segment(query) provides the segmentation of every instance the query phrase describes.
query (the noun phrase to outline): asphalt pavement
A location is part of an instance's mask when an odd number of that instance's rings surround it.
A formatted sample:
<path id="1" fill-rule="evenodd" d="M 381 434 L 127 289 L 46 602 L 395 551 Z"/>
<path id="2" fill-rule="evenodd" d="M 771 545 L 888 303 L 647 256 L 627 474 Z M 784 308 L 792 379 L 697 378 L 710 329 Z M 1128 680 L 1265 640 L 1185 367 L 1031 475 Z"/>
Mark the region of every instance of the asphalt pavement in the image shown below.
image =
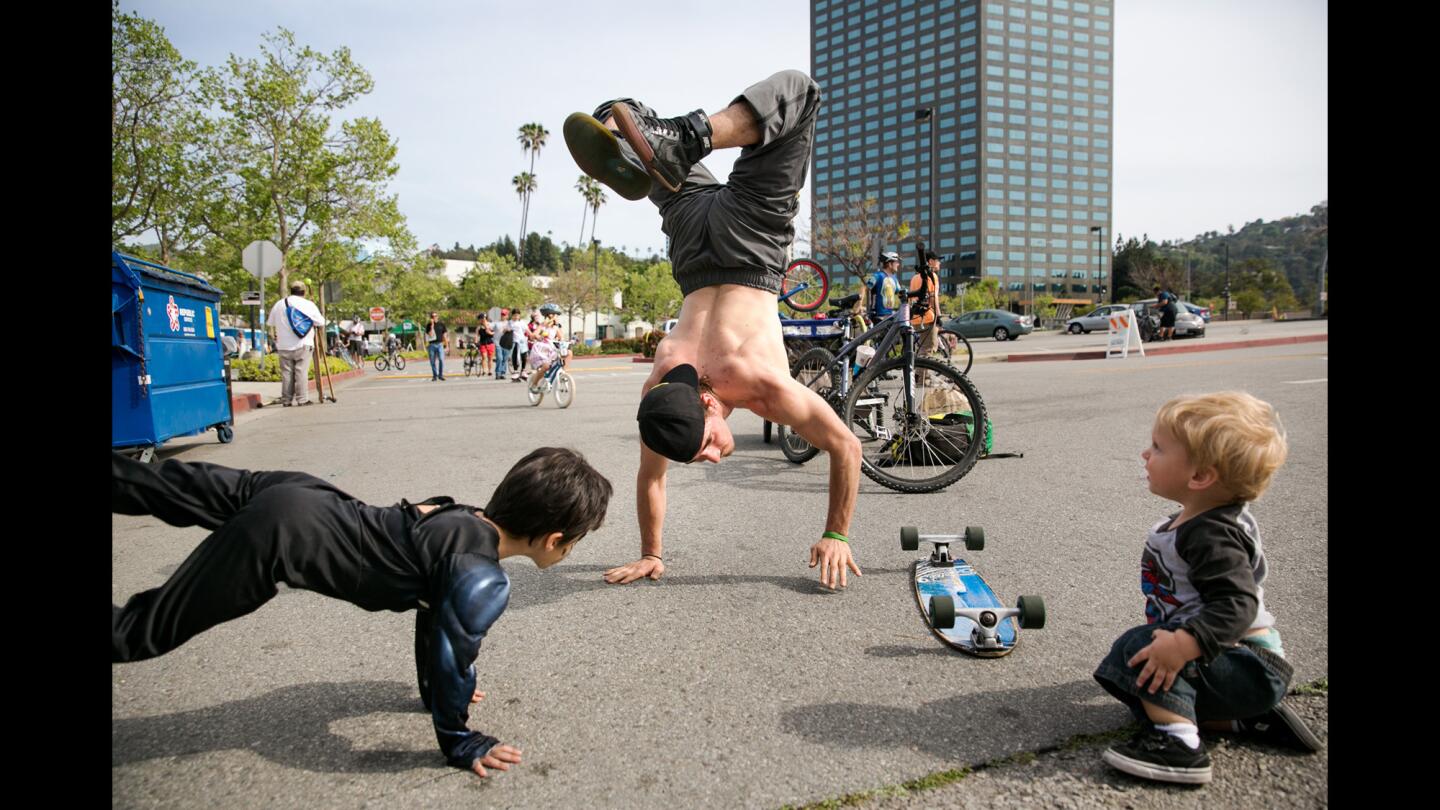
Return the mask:
<path id="1" fill-rule="evenodd" d="M 1146 491 L 1140 460 L 1156 407 L 1177 393 L 1242 388 L 1276 404 L 1289 432 L 1291 456 L 1255 509 L 1271 568 L 1265 591 L 1300 686 L 1328 678 L 1328 342 L 1163 357 L 975 366 L 972 376 L 992 413 L 996 452 L 1024 452 L 1024 458 L 987 460 L 942 493 L 902 496 L 864 478 L 851 534 L 863 575 L 838 594 L 820 588 L 806 552 L 824 528 L 828 460 L 793 466 L 761 438 L 761 421 L 743 410 L 731 416 L 737 451 L 721 465 L 671 466 L 663 580 L 607 586 L 601 572 L 639 556 L 634 479 L 639 454 L 633 413 L 648 366 L 606 357 L 577 361 L 575 405 L 529 407 L 521 385 L 453 376 L 445 383 L 373 373 L 340 384 L 337 403 L 240 414 L 232 445 L 204 436 L 174 441 L 158 455 L 248 468 L 305 470 L 373 504 L 445 494 L 482 506 L 511 463 L 538 445 L 567 445 L 584 453 L 616 486 L 606 524 L 549 572 L 511 559 L 511 604 L 486 641 L 476 666 L 487 697 L 472 713 L 471 725 L 525 750 L 523 765 L 486 781 L 445 766 L 414 688 L 411 615 L 370 612 L 311 593 L 287 589 L 259 611 L 209 631 L 160 659 L 112 667 L 112 788 L 114 806 L 431 807 L 457 802 L 496 807 L 775 807 L 837 801 L 886 807 L 1028 805 L 1189 807 L 1202 803 L 1309 806 L 1328 802 L 1327 758 L 1283 753 L 1240 739 L 1216 740 L 1216 783 L 1200 791 L 1151 785 L 1116 774 L 1098 762 L 1099 752 L 1130 717 L 1090 676 L 1116 635 L 1143 620 L 1137 565 L 1146 528 L 1173 508 Z M 971 559 L 1007 601 L 1024 592 L 1044 596 L 1049 620 L 1006 659 L 975 660 L 934 640 L 918 615 L 906 576 L 914 554 L 899 549 L 898 527 L 913 524 L 928 532 L 984 526 L 988 545 Z M 112 533 L 112 602 L 162 583 L 206 533 L 117 514 Z M 1329 683 L 1321 693 L 1298 696 L 1324 735 Z"/>

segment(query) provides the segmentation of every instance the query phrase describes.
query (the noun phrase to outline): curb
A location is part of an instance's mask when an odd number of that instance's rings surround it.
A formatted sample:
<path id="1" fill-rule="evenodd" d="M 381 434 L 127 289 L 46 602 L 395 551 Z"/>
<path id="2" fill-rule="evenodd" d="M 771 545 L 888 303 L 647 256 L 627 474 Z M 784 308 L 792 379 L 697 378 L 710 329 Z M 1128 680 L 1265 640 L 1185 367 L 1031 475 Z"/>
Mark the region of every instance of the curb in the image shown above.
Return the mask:
<path id="1" fill-rule="evenodd" d="M 1144 356 L 1175 354 L 1306 343 L 1328 341 L 1328 334 L 1318 334 L 1279 338 L 1268 338 L 1212 344 L 1201 344 L 1147 348 Z M 1004 356 L 1004 362 L 1028 362 L 1105 359 L 1107 350 L 1101 349 L 1062 353 L 1036 354 L 1013 354 Z"/>
<path id="2" fill-rule="evenodd" d="M 246 393 L 232 396 L 231 401 L 232 416 L 263 407 L 262 396 L 257 393 Z"/>
<path id="3" fill-rule="evenodd" d="M 649 358 L 646 358 L 642 356 L 632 356 L 632 363 L 647 363 L 652 364 L 655 362 L 653 357 Z"/>
<path id="4" fill-rule="evenodd" d="M 261 394 L 252 392 L 232 395 L 231 400 L 232 416 L 266 407 Z M 330 375 L 332 380 L 336 383 L 366 374 L 365 369 L 357 368 L 346 372 L 337 373 Z M 307 389 L 316 392 L 318 397 L 317 380 L 310 378 L 307 382 Z"/>

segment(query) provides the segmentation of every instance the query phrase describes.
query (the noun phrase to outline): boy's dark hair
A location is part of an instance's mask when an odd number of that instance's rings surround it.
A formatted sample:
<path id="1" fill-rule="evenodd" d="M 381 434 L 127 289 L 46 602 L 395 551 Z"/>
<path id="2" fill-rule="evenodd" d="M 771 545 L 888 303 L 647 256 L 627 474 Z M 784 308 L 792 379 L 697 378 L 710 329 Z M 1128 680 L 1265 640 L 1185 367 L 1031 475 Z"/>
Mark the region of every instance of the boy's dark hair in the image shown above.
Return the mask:
<path id="1" fill-rule="evenodd" d="M 533 540 L 557 531 L 563 534 L 562 544 L 571 544 L 602 525 L 613 490 L 613 485 L 577 452 L 566 448 L 544 447 L 531 452 L 515 464 L 495 490 L 484 510 L 485 515 L 512 535 Z"/>

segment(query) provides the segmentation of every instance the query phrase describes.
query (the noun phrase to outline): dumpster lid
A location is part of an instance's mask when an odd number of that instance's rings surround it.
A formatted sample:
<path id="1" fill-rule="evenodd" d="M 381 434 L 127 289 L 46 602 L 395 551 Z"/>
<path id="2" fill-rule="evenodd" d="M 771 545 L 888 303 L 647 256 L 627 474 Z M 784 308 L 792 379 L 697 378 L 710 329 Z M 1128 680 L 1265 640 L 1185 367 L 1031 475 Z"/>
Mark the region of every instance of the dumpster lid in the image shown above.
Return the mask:
<path id="1" fill-rule="evenodd" d="M 112 264 L 132 273 L 143 273 L 151 277 L 178 284 L 193 287 L 223 296 L 223 292 L 199 277 L 139 258 L 120 253 L 112 250 Z"/>

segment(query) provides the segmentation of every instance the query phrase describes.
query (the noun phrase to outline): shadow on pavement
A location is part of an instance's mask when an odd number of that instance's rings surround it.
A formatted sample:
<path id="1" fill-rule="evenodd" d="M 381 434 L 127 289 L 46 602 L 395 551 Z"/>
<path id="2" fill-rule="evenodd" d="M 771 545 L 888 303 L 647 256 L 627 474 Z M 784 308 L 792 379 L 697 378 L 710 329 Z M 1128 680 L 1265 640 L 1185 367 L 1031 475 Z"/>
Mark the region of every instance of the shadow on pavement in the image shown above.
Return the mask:
<path id="1" fill-rule="evenodd" d="M 544 574 L 532 569 L 506 570 L 512 582 L 509 608 L 520 609 L 544 605 L 570 598 L 579 593 L 609 589 L 619 592 L 629 588 L 696 587 L 727 587 L 750 584 L 767 584 L 803 595 L 833 596 L 842 593 L 822 587 L 818 581 L 818 568 L 812 576 L 711 575 L 678 576 L 668 573 L 659 580 L 642 580 L 623 585 L 609 585 L 602 580 L 603 573 L 614 565 L 565 566 L 564 575 Z M 894 569 L 870 568 L 861 565 L 866 577 L 884 574 L 908 574 L 909 568 Z"/>
<path id="2" fill-rule="evenodd" d="M 829 703 L 800 707 L 783 713 L 781 720 L 782 729 L 814 743 L 849 748 L 913 749 L 943 758 L 981 762 L 1013 750 L 1015 738 L 1033 738 L 1053 728 L 1056 716 L 1064 716 L 1068 724 L 1099 730 L 1119 729 L 1131 716 L 1117 701 L 1096 701 L 1107 696 L 1093 679 L 1040 688 L 982 691 L 926 702 L 913 709 L 852 703 Z M 846 718 L 844 723 L 835 723 L 837 717 Z"/>
<path id="3" fill-rule="evenodd" d="M 285 767 L 325 773 L 394 773 L 420 768 L 438 768 L 446 766 L 438 750 L 357 750 L 350 740 L 329 730 L 337 720 L 379 713 L 404 713 L 416 715 L 416 730 L 423 728 L 428 740 L 430 723 L 413 684 L 384 681 L 362 681 L 347 683 L 312 683 L 282 688 L 260 696 L 191 711 L 147 717 L 112 720 L 112 768 L 155 759 L 185 756 L 225 750 L 247 750 Z"/>

